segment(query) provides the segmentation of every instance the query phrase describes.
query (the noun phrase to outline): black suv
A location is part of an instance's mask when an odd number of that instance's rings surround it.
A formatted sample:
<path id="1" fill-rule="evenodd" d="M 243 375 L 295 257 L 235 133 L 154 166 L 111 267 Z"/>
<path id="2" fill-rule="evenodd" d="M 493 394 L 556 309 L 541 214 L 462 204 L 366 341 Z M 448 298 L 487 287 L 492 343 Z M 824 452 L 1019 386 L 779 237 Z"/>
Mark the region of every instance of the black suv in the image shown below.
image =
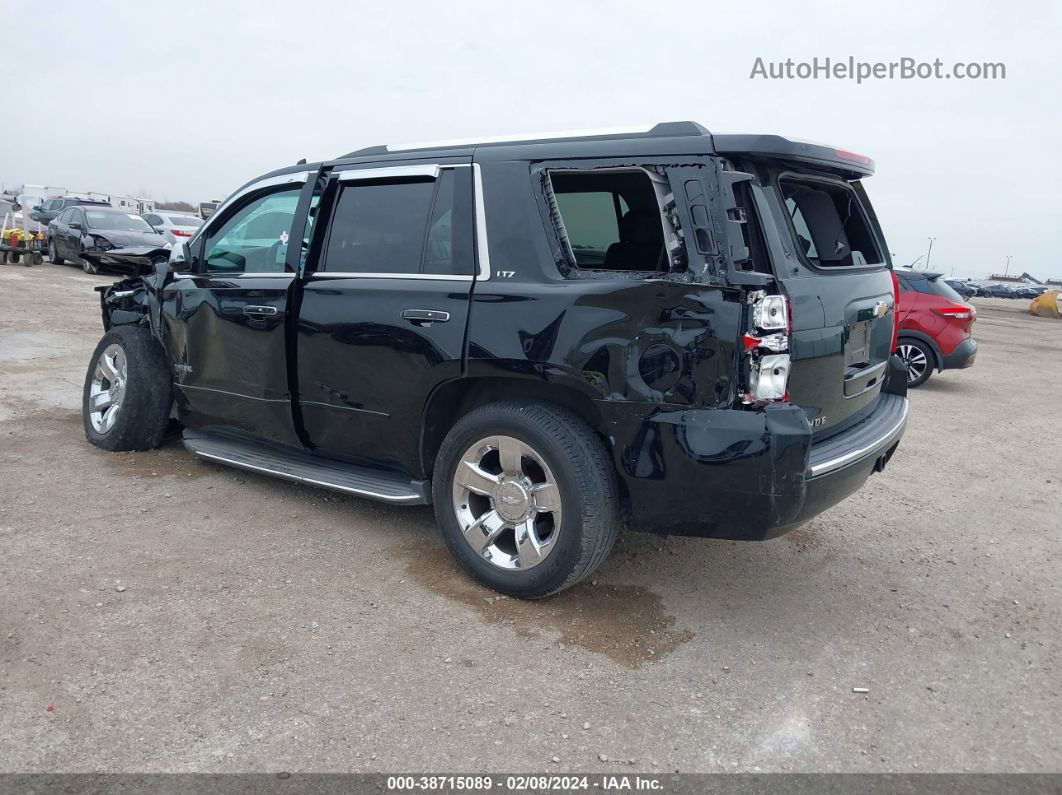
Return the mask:
<path id="1" fill-rule="evenodd" d="M 518 597 L 541 597 L 567 588 L 594 571 L 609 551 L 622 520 L 633 530 L 757 541 L 784 534 L 852 493 L 891 457 L 907 424 L 906 371 L 892 352 L 895 342 L 895 286 L 885 242 L 859 179 L 873 173 L 872 161 L 860 155 L 774 136 L 716 135 L 689 121 L 637 131 L 364 149 L 327 162 L 286 167 L 251 181 L 231 195 L 187 243 L 171 251 L 143 248 L 84 253 L 87 258 L 134 275 L 100 291 L 106 333 L 92 356 L 84 388 L 84 427 L 91 443 L 110 450 L 150 449 L 176 419 L 188 450 L 203 459 L 394 504 L 433 504 L 443 537 L 468 574 L 493 588 Z"/>

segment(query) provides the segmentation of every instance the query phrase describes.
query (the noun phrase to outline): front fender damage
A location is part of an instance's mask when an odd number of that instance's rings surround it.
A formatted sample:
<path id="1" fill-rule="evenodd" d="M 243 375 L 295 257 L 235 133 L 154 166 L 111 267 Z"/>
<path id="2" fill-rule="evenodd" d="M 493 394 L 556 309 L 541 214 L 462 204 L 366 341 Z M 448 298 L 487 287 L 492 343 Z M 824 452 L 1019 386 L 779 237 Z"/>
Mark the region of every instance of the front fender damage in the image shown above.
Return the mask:
<path id="1" fill-rule="evenodd" d="M 84 252 L 83 257 L 99 267 L 128 275 L 112 285 L 101 285 L 94 288 L 100 295 L 102 318 L 105 331 L 117 325 L 146 325 L 158 339 L 159 300 L 163 286 L 172 278 L 172 271 L 168 264 L 170 253 L 168 249 L 153 247 L 124 248 L 102 252 Z"/>

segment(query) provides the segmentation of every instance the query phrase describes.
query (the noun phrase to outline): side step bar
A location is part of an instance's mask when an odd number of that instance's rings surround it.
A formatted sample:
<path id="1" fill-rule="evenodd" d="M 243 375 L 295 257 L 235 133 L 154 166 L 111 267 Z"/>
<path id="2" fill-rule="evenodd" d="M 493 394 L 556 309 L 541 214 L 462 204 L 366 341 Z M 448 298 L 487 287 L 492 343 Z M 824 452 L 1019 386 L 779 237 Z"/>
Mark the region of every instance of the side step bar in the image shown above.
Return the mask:
<path id="1" fill-rule="evenodd" d="M 314 456 L 306 452 L 186 429 L 183 434 L 183 443 L 188 450 L 198 457 L 246 470 L 344 493 L 395 504 L 422 505 L 430 503 L 430 484 L 426 481 L 412 481 L 398 473 L 339 462 Z"/>

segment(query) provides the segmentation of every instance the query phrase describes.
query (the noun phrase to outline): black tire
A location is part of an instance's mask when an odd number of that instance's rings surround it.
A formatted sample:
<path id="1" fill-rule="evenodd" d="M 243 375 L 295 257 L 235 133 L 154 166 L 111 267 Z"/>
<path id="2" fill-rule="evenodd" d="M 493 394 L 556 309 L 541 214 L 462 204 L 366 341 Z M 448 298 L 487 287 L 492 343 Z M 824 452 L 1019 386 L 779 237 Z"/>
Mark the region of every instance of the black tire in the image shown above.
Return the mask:
<path id="1" fill-rule="evenodd" d="M 20 260 L 20 254 L 16 252 L 13 251 L 8 254 L 9 263 L 10 262 L 17 265 Z"/>
<path id="2" fill-rule="evenodd" d="M 564 408 L 540 403 L 521 403 L 504 401 L 477 408 L 460 419 L 447 435 L 436 458 L 433 481 L 433 499 L 437 521 L 447 547 L 470 577 L 490 588 L 516 598 L 533 599 L 549 596 L 572 586 L 599 567 L 615 541 L 619 528 L 618 493 L 614 469 L 603 442 L 581 418 Z M 507 435 L 533 448 L 554 475 L 563 516 L 552 551 L 533 567 L 524 570 L 502 569 L 484 558 L 465 540 L 454 504 L 454 478 L 463 454 L 480 439 L 495 435 Z"/>
<path id="3" fill-rule="evenodd" d="M 55 240 L 49 240 L 48 246 L 49 262 L 53 264 L 60 265 L 64 264 L 65 260 L 60 256 L 58 254 L 58 249 L 54 241 Z"/>
<path id="4" fill-rule="evenodd" d="M 927 382 L 930 378 L 936 365 L 936 358 L 933 349 L 922 341 L 912 338 L 901 337 L 898 342 L 897 351 L 907 371 L 907 382 L 908 388 L 916 388 Z"/>
<path id="5" fill-rule="evenodd" d="M 131 326 L 118 326 L 107 332 L 96 347 L 89 364 L 83 392 L 83 423 L 86 437 L 94 446 L 113 451 L 127 451 L 151 449 L 158 446 L 167 430 L 172 402 L 172 387 L 165 355 L 161 346 L 146 328 Z M 97 366 L 101 357 L 112 345 L 120 347 L 125 359 L 126 375 L 122 396 L 111 426 L 105 429 L 98 429 L 93 422 L 89 403 Z"/>

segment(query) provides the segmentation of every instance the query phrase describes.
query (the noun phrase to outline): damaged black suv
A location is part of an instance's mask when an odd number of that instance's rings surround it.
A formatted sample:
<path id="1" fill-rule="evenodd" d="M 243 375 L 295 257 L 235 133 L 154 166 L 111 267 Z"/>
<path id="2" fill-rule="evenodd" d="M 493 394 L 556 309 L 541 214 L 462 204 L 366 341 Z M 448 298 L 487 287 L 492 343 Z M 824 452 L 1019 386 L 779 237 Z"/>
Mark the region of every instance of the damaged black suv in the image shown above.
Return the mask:
<path id="1" fill-rule="evenodd" d="M 129 249 L 87 254 L 100 266 L 125 270 L 130 277 L 100 290 L 105 334 L 92 357 L 84 389 L 84 427 L 91 443 L 110 450 L 149 449 L 178 424 L 187 448 L 202 459 L 395 504 L 433 504 L 445 543 L 471 577 L 506 594 L 534 599 L 563 590 L 590 574 L 607 555 L 622 522 L 636 531 L 762 541 L 785 533 L 849 495 L 892 457 L 907 422 L 906 373 L 895 356 L 895 288 L 887 247 L 860 180 L 874 172 L 868 157 L 775 136 L 715 135 L 689 121 L 638 130 L 368 148 L 322 163 L 294 165 L 252 180 L 228 198 L 187 244 L 173 250 Z"/>

